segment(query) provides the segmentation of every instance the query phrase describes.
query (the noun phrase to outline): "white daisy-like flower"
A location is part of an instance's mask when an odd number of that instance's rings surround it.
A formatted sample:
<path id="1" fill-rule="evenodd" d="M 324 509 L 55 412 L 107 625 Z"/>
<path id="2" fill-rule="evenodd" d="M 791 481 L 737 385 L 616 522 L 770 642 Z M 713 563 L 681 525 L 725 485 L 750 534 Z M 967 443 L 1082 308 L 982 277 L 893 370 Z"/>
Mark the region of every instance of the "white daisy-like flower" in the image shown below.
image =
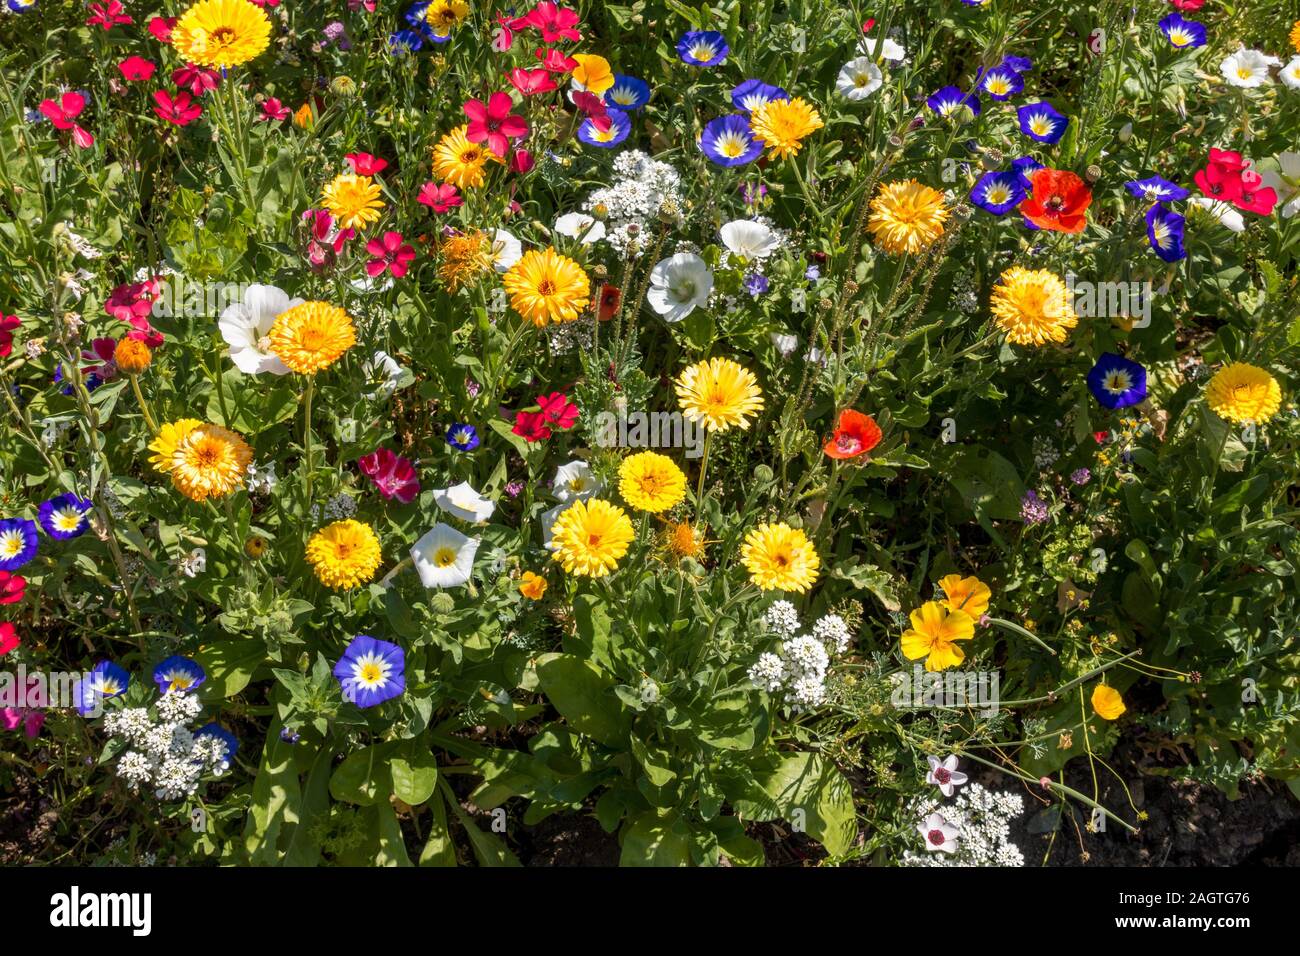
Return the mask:
<path id="1" fill-rule="evenodd" d="M 558 217 L 554 224 L 554 231 L 569 238 L 578 239 L 585 245 L 589 245 L 603 239 L 606 233 L 605 224 L 592 216 L 581 213 L 573 212 Z"/>
<path id="2" fill-rule="evenodd" d="M 871 56 L 860 56 L 846 63 L 839 73 L 836 82 L 837 92 L 848 100 L 853 102 L 865 100 L 883 85 L 883 74 Z"/>
<path id="3" fill-rule="evenodd" d="M 426 588 L 449 588 L 463 586 L 470 580 L 474 558 L 480 542 L 479 538 L 471 538 L 443 523 L 439 523 L 416 542 L 411 551 L 412 560 L 422 582 Z"/>
<path id="4" fill-rule="evenodd" d="M 433 493 L 435 503 L 443 510 L 465 521 L 475 523 L 487 521 L 495 511 L 495 504 L 480 494 L 466 482 L 462 482 L 444 489 L 435 489 Z"/>
<path id="5" fill-rule="evenodd" d="M 1282 67 L 1280 75 L 1283 83 L 1290 89 L 1300 89 L 1300 54 L 1294 57 Z"/>
<path id="6" fill-rule="evenodd" d="M 571 502 L 562 502 L 544 513 L 539 517 L 543 540 L 543 546 L 550 551 L 555 551 L 556 547 L 553 541 L 553 527 L 560 514 L 570 506 Z"/>
<path id="7" fill-rule="evenodd" d="M 959 760 L 956 755 L 951 755 L 941 761 L 932 755 L 927 757 L 930 769 L 926 777 L 926 783 L 937 786 L 945 797 L 951 797 L 956 787 L 960 786 L 966 783 L 968 779 L 967 775 L 957 770 Z"/>
<path id="8" fill-rule="evenodd" d="M 722 241 L 731 254 L 745 260 L 760 259 L 765 258 L 778 248 L 779 241 L 773 230 L 765 224 L 757 221 L 741 219 L 729 222 L 721 227 L 720 234 Z"/>
<path id="9" fill-rule="evenodd" d="M 229 346 L 228 353 L 234 364 L 245 374 L 257 374 L 268 372 L 278 375 L 288 374 L 289 368 L 270 350 L 269 333 L 277 316 L 304 301 L 300 299 L 292 299 L 283 291 L 273 286 L 253 284 L 246 289 L 241 302 L 232 304 L 221 312 L 218 323 L 221 335 Z"/>
<path id="10" fill-rule="evenodd" d="M 706 303 L 713 288 L 713 274 L 701 257 L 693 253 L 678 253 L 657 263 L 652 270 L 647 298 L 652 308 L 669 323 L 678 322 L 690 315 L 696 308 Z"/>
<path id="11" fill-rule="evenodd" d="M 374 391 L 367 393 L 366 397 L 371 400 L 392 395 L 398 388 L 403 376 L 407 370 L 395 359 L 386 352 L 378 350 L 363 365 L 362 370 L 367 382 L 379 382 L 378 388 Z"/>
<path id="12" fill-rule="evenodd" d="M 1241 88 L 1256 88 L 1270 82 L 1269 67 L 1281 65 L 1280 59 L 1257 50 L 1242 48 L 1229 55 L 1220 63 L 1220 71 L 1230 85 Z"/>
<path id="13" fill-rule="evenodd" d="M 865 55 L 881 60 L 887 60 L 900 63 L 905 62 L 907 58 L 906 50 L 902 45 L 888 38 L 879 38 L 867 36 L 861 42 L 860 47 Z"/>

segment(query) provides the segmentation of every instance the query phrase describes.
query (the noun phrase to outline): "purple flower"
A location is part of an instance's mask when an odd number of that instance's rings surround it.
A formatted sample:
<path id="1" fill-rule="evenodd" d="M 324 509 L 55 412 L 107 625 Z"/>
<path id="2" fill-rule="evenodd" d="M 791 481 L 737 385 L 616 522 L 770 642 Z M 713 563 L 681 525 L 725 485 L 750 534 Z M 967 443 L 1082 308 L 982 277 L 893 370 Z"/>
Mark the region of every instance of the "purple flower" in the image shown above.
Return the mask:
<path id="1" fill-rule="evenodd" d="M 1091 478 L 1091 474 L 1089 469 L 1085 467 L 1076 470 L 1069 476 L 1072 483 L 1077 486 L 1082 486 L 1087 484 Z"/>
<path id="2" fill-rule="evenodd" d="M 819 265 L 813 264 L 808 266 L 805 273 L 805 278 L 811 282 L 817 281 L 821 276 Z"/>
<path id="3" fill-rule="evenodd" d="M 1029 489 L 1021 500 L 1021 518 L 1028 525 L 1032 525 L 1046 522 L 1050 516 L 1047 504 L 1042 500 L 1034 490 Z"/>
<path id="4" fill-rule="evenodd" d="M 508 483 L 504 489 L 511 498 L 517 497 L 524 489 L 525 485 L 523 481 L 515 480 Z"/>
<path id="5" fill-rule="evenodd" d="M 744 286 L 751 296 L 755 298 L 767 292 L 771 286 L 768 278 L 758 273 L 751 273 L 745 277 Z"/>

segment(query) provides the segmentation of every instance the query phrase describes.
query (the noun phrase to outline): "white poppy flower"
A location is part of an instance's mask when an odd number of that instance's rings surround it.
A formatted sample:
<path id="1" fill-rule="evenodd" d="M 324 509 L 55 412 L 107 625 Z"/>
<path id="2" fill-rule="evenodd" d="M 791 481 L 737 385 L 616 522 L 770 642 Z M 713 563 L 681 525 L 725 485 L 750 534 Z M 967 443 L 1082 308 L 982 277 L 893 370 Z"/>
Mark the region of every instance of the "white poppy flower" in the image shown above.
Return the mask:
<path id="1" fill-rule="evenodd" d="M 936 812 L 926 817 L 918 826 L 918 830 L 925 840 L 927 851 L 934 852 L 954 853 L 957 849 L 957 838 L 959 831 L 940 814 Z"/>
<path id="2" fill-rule="evenodd" d="M 589 215 L 574 212 L 566 214 L 557 218 L 554 224 L 554 231 L 569 238 L 577 239 L 581 237 L 582 244 L 588 245 L 596 242 L 605 237 L 606 231 L 604 223 Z"/>
<path id="3" fill-rule="evenodd" d="M 937 785 L 945 797 L 951 797 L 956 787 L 966 784 L 968 779 L 967 775 L 957 770 L 958 764 L 958 756 L 951 755 L 942 761 L 932 755 L 927 757 L 930 769 L 926 777 L 926 784 Z"/>
<path id="4" fill-rule="evenodd" d="M 729 222 L 721 227 L 720 232 L 723 243 L 732 254 L 746 260 L 765 258 L 778 248 L 779 241 L 771 228 L 761 222 L 741 219 Z"/>
<path id="5" fill-rule="evenodd" d="M 597 480 L 586 462 L 579 460 L 574 460 L 558 467 L 552 485 L 552 493 L 561 503 L 570 503 L 576 500 L 584 500 L 598 493 L 603 488 L 603 484 Z"/>
<path id="6" fill-rule="evenodd" d="M 482 496 L 470 486 L 467 481 L 444 489 L 435 489 L 433 493 L 435 503 L 443 510 L 463 520 L 476 523 L 488 520 L 495 510 L 495 504 Z"/>
<path id="7" fill-rule="evenodd" d="M 1220 63 L 1220 70 L 1230 85 L 1241 88 L 1255 88 L 1270 82 L 1269 66 L 1279 66 L 1281 62 L 1277 57 L 1265 54 L 1260 51 L 1242 48 L 1229 55 Z"/>
<path id="8" fill-rule="evenodd" d="M 647 298 L 652 308 L 668 322 L 674 323 L 687 317 L 697 307 L 706 303 L 713 287 L 713 275 L 703 259 L 692 253 L 679 253 L 657 263 L 652 270 Z"/>
<path id="9" fill-rule="evenodd" d="M 503 229 L 496 229 L 494 236 L 492 250 L 492 262 L 496 272 L 505 273 L 522 258 L 522 244 L 513 234 Z"/>
<path id="10" fill-rule="evenodd" d="M 268 372 L 279 375 L 287 374 L 290 370 L 270 349 L 268 336 L 276 317 L 304 300 L 291 298 L 283 291 L 273 286 L 253 284 L 246 289 L 241 302 L 230 305 L 221 312 L 218 323 L 221 336 L 229 346 L 228 354 L 236 366 L 247 375 Z"/>
<path id="11" fill-rule="evenodd" d="M 858 101 L 866 99 L 883 85 L 883 74 L 872 58 L 867 55 L 850 60 L 839 72 L 836 83 L 837 91 L 849 101 Z"/>
<path id="12" fill-rule="evenodd" d="M 1228 204 L 1204 197 L 1193 197 L 1188 200 L 1189 204 L 1193 205 L 1205 210 L 1215 219 L 1231 231 L 1235 233 L 1243 232 L 1245 228 L 1245 221 L 1241 214 Z"/>
<path id="13" fill-rule="evenodd" d="M 443 523 L 439 523 L 418 540 L 411 550 L 411 556 L 422 583 L 428 588 L 446 588 L 463 586 L 470 580 L 474 558 L 480 542 L 478 538 L 471 538 Z"/>
<path id="14" fill-rule="evenodd" d="M 1273 189 L 1277 194 L 1282 217 L 1290 218 L 1300 211 L 1300 152 L 1286 151 L 1277 156 L 1280 172 L 1269 169 L 1261 171 L 1260 175 L 1264 185 Z M 1292 62 L 1300 62 L 1299 56 Z"/>
<path id="15" fill-rule="evenodd" d="M 1286 86 L 1291 89 L 1300 89 L 1300 55 L 1297 55 L 1281 68 L 1281 79 Z"/>

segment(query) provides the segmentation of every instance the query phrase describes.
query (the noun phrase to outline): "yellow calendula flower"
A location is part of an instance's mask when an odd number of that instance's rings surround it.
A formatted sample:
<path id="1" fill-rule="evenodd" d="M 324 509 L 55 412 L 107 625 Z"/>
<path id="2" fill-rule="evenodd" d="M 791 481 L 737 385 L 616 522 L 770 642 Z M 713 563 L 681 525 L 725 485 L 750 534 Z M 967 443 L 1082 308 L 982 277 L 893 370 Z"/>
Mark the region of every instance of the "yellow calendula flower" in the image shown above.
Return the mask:
<path id="1" fill-rule="evenodd" d="M 699 559 L 703 556 L 706 544 L 704 527 L 693 525 L 688 519 L 680 522 L 668 522 L 662 533 L 663 547 L 670 556 L 678 560 L 686 558 Z"/>
<path id="2" fill-rule="evenodd" d="M 602 95 L 614 86 L 615 76 L 608 61 L 602 56 L 590 54 L 575 54 L 571 57 L 579 64 L 571 73 L 572 78 L 582 85 L 587 91 L 597 95 Z"/>
<path id="3" fill-rule="evenodd" d="M 303 103 L 293 115 L 292 121 L 295 126 L 305 129 L 309 129 L 314 126 L 315 118 L 311 102 L 309 101 Z"/>
<path id="4" fill-rule="evenodd" d="M 249 0 L 199 0 L 180 16 L 172 30 L 172 44 L 182 59 L 192 64 L 220 70 L 249 62 L 268 48 L 271 29 L 270 19 L 264 10 Z"/>
<path id="5" fill-rule="evenodd" d="M 520 259 L 503 277 L 503 285 L 511 297 L 511 305 L 522 316 L 540 327 L 552 323 L 561 323 L 576 320 L 588 303 L 590 288 L 588 276 L 578 263 L 549 247 L 543 251 L 531 250 L 523 255 Z"/>
<path id="6" fill-rule="evenodd" d="M 490 161 L 503 163 L 502 159 L 483 144 L 469 142 L 467 137 L 468 123 L 452 130 L 441 138 L 434 148 L 433 168 L 440 178 L 460 189 L 476 188 L 484 185 L 486 164 Z"/>
<path id="7" fill-rule="evenodd" d="M 351 519 L 335 522 L 316 532 L 308 542 L 306 556 L 320 581 L 332 590 L 345 590 L 370 581 L 380 566 L 382 558 L 379 540 L 370 525 Z"/>
<path id="8" fill-rule="evenodd" d="M 1295 51 L 1300 54 L 1300 19 L 1294 23 L 1289 35 L 1289 40 Z"/>
<path id="9" fill-rule="evenodd" d="M 950 214 L 942 193 L 915 180 L 886 183 L 872 200 L 867 227 L 872 234 L 876 245 L 891 254 L 915 254 L 928 247 L 944 234 L 946 222 Z"/>
<path id="10" fill-rule="evenodd" d="M 178 441 L 173 451 L 170 473 L 175 487 L 192 500 L 200 501 L 229 494 L 242 485 L 247 467 L 252 459 L 252 450 L 239 434 L 214 424 L 199 424 Z"/>
<path id="11" fill-rule="evenodd" d="M 1069 329 L 1074 328 L 1078 322 L 1069 291 L 1061 279 L 1048 270 L 1029 270 L 1014 265 L 1002 273 L 999 284 L 993 289 L 990 306 L 999 326 L 1004 330 L 1009 341 L 1015 344 L 1037 346 L 1065 341 Z"/>
<path id="12" fill-rule="evenodd" d="M 932 672 L 941 671 L 960 664 L 966 656 L 955 642 L 972 639 L 974 633 L 975 619 L 963 611 L 947 611 L 938 601 L 929 601 L 910 613 L 911 627 L 901 634 L 901 651 L 908 660 L 926 659 L 925 669 Z"/>
<path id="13" fill-rule="evenodd" d="M 668 457 L 652 451 L 644 451 L 626 458 L 620 465 L 620 494 L 635 509 L 652 513 L 662 512 L 680 503 L 685 498 L 686 478 L 680 468 Z"/>
<path id="14" fill-rule="evenodd" d="M 1110 721 L 1118 719 L 1127 709 L 1119 692 L 1113 688 L 1103 684 L 1097 684 L 1091 696 L 1091 703 L 1096 714 L 1103 719 Z"/>
<path id="15" fill-rule="evenodd" d="M 604 500 L 595 498 L 588 500 L 578 500 L 557 517 L 552 530 L 553 559 L 560 562 L 566 572 L 583 576 L 602 577 L 615 570 L 618 562 L 626 553 L 634 535 L 631 521 L 622 509 Z"/>
<path id="16" fill-rule="evenodd" d="M 761 390 L 753 373 L 730 359 L 716 357 L 686 368 L 675 382 L 675 389 L 683 414 L 692 421 L 701 422 L 711 431 L 722 431 L 734 426 L 748 429 L 749 419 L 762 410 L 764 403 Z"/>
<path id="17" fill-rule="evenodd" d="M 526 571 L 522 576 L 518 589 L 523 596 L 531 600 L 541 600 L 548 587 L 547 581 L 541 576 L 531 571 Z"/>
<path id="18" fill-rule="evenodd" d="M 1223 419 L 1236 422 L 1262 423 L 1277 413 L 1281 404 L 1281 391 L 1278 382 L 1264 369 L 1246 363 L 1234 362 L 1224 367 L 1212 377 L 1206 387 L 1206 400 L 1212 410 Z"/>
<path id="19" fill-rule="evenodd" d="M 469 232 L 452 235 L 443 240 L 438 247 L 441 259 L 438 269 L 439 275 L 453 293 L 476 278 L 492 269 L 493 257 L 492 241 L 484 231 L 474 230 Z"/>
<path id="20" fill-rule="evenodd" d="M 801 98 L 790 100 L 780 99 L 769 100 L 753 111 L 750 118 L 750 128 L 753 135 L 767 146 L 773 158 L 786 158 L 796 155 L 801 148 L 802 140 L 825 125 L 816 108 Z"/>
<path id="21" fill-rule="evenodd" d="M 381 187 L 368 176 L 351 173 L 344 173 L 337 176 L 322 189 L 322 204 L 335 218 L 340 228 L 362 229 L 370 223 L 378 220 L 385 205 L 381 197 Z"/>
<path id="22" fill-rule="evenodd" d="M 762 524 L 748 533 L 741 549 L 741 561 L 750 573 L 751 581 L 764 591 L 778 589 L 802 594 L 817 580 L 820 559 L 814 547 L 803 531 L 779 522 Z"/>
<path id="23" fill-rule="evenodd" d="M 431 0 L 424 13 L 424 18 L 432 32 L 439 37 L 446 37 L 468 17 L 470 10 L 469 4 L 463 0 Z"/>
<path id="24" fill-rule="evenodd" d="M 276 317 L 268 336 L 270 350 L 292 371 L 312 375 L 332 364 L 356 343 L 353 321 L 344 309 L 324 302 L 310 301 L 294 306 Z"/>
<path id="25" fill-rule="evenodd" d="M 962 611 L 978 619 L 988 611 L 991 595 L 991 589 L 976 577 L 972 576 L 963 578 L 960 574 L 950 574 L 940 579 L 938 583 L 946 597 L 939 603 L 951 611 Z"/>
<path id="26" fill-rule="evenodd" d="M 182 440 L 191 432 L 203 424 L 202 420 L 188 418 L 163 424 L 154 440 L 147 448 L 154 453 L 149 460 L 157 472 L 168 474 L 172 471 L 175 450 Z"/>

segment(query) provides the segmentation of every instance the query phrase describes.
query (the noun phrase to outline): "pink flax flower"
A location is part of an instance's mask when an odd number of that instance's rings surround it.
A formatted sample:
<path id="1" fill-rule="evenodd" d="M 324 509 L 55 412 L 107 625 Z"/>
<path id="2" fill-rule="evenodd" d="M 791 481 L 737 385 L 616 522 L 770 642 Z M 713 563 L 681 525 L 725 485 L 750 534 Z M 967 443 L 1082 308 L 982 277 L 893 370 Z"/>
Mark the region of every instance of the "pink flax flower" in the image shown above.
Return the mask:
<path id="1" fill-rule="evenodd" d="M 72 132 L 72 138 L 78 147 L 84 149 L 91 147 L 94 142 L 93 136 L 76 123 L 75 119 L 83 112 L 87 99 L 80 93 L 70 91 L 62 94 L 57 102 L 52 99 L 46 99 L 39 104 L 39 110 L 51 123 L 57 129 Z"/>
<path id="2" fill-rule="evenodd" d="M 561 7 L 550 0 L 543 0 L 522 19 L 524 23 L 539 30 L 545 43 L 551 44 L 563 39 L 578 41 L 582 40 L 582 35 L 576 28 L 580 18 L 575 11 Z"/>
<path id="3" fill-rule="evenodd" d="M 417 256 L 411 244 L 404 244 L 401 233 L 394 231 L 387 231 L 380 237 L 373 238 L 368 241 L 366 247 L 367 252 L 373 257 L 367 262 L 366 270 L 369 277 L 376 278 L 388 270 L 394 278 L 401 278 L 406 275 L 410 262 Z"/>
<path id="4" fill-rule="evenodd" d="M 532 69 L 514 68 L 506 75 L 510 82 L 522 95 L 529 96 L 549 92 L 557 89 L 557 85 L 547 70 L 542 68 Z"/>
<path id="5" fill-rule="evenodd" d="M 522 117 L 511 113 L 514 103 L 509 94 L 502 92 L 493 92 L 485 104 L 475 98 L 465 102 L 463 109 L 469 120 L 466 136 L 470 142 L 479 143 L 485 142 L 495 155 L 503 159 L 509 150 L 510 140 L 524 137 L 528 131 L 527 123 Z"/>
<path id="6" fill-rule="evenodd" d="M 202 115 L 202 107 L 193 101 L 191 94 L 186 92 L 178 92 L 174 97 L 166 91 L 160 90 L 153 93 L 153 98 L 156 104 L 154 111 L 159 117 L 168 122 L 178 126 L 185 126 L 197 120 Z"/>
<path id="7" fill-rule="evenodd" d="M 100 26 L 106 31 L 111 30 L 115 25 L 133 23 L 132 18 L 124 12 L 125 8 L 119 0 L 111 0 L 107 4 L 93 3 L 89 5 L 92 16 L 85 22 L 91 26 Z"/>
<path id="8" fill-rule="evenodd" d="M 421 186 L 417 199 L 418 202 L 431 208 L 434 213 L 442 214 L 463 204 L 463 199 L 454 185 L 448 183 L 438 184 L 428 181 Z"/>
<path id="9" fill-rule="evenodd" d="M 387 499 L 394 499 L 403 504 L 409 503 L 419 494 L 420 486 L 417 474 L 411 461 L 397 455 L 387 448 L 381 447 L 357 461 L 362 472 L 367 475 L 380 493 Z"/>

